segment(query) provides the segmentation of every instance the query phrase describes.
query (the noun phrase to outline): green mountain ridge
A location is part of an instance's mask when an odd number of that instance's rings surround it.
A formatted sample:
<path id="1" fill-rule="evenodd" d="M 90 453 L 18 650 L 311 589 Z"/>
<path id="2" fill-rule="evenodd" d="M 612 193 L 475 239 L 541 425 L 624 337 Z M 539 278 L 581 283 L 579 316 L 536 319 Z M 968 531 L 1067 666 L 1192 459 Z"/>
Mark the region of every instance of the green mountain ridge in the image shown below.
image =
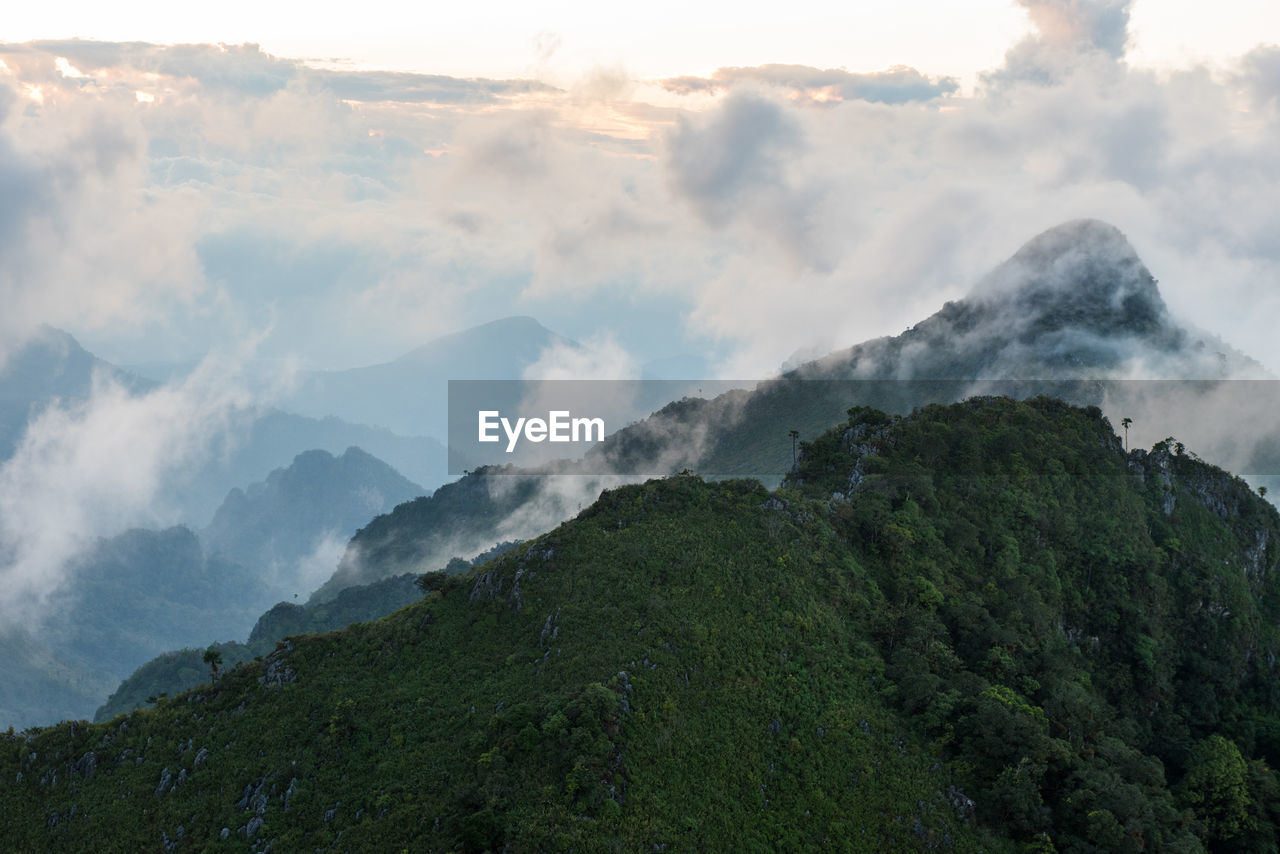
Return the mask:
<path id="1" fill-rule="evenodd" d="M 344 588 L 332 599 L 303 603 L 279 602 L 258 617 L 244 642 L 230 641 L 212 644 L 227 666 L 269 654 L 277 641 L 294 634 L 329 632 L 356 623 L 379 619 L 419 599 L 422 593 L 419 584 L 420 574 L 409 573 L 390 577 L 365 585 Z M 204 649 L 185 648 L 166 652 L 144 664 L 115 686 L 107 700 L 95 713 L 94 720 L 100 722 L 143 706 L 157 697 L 180 693 L 202 684 L 210 673 L 203 661 Z M 507 541 L 469 560 L 455 558 L 439 572 L 459 575 L 519 544 Z"/>
<path id="2" fill-rule="evenodd" d="M 527 539 L 566 518 L 609 486 L 687 469 L 711 475 L 759 477 L 776 485 L 792 463 L 792 429 L 803 438 L 815 437 L 841 421 L 852 402 L 903 415 L 921 405 L 995 393 L 1024 397 L 1038 394 L 1065 397 L 1082 406 L 1102 403 L 1102 380 L 1135 376 L 1210 381 L 1267 376 L 1258 363 L 1213 338 L 1184 328 L 1170 315 L 1153 277 L 1122 233 L 1112 225 L 1089 219 L 1067 222 L 1038 235 L 974 286 L 968 298 L 950 303 L 899 335 L 871 340 L 801 365 L 750 390 L 732 391 L 709 400 L 695 398 L 673 401 L 644 420 L 615 432 L 580 460 L 523 474 L 507 467 L 481 467 L 453 483 L 374 520 L 357 534 L 334 574 L 315 595 L 324 598 L 344 587 L 410 571 L 422 572 L 456 553 L 474 553 L 499 539 Z M 1212 405 L 1196 394 L 1163 405 L 1143 402 L 1144 411 L 1157 410 L 1161 421 L 1177 421 L 1178 413 Z M 1275 471 L 1280 462 L 1280 437 L 1273 437 L 1266 462 L 1247 471 Z"/>
<path id="3" fill-rule="evenodd" d="M 285 640 L 261 662 L 244 662 L 213 684 L 100 725 L 75 722 L 0 737 L 0 845 L 10 850 L 398 850 L 447 851 L 638 850 L 1277 851 L 1280 688 L 1275 663 L 1280 652 L 1280 516 L 1243 483 L 1171 442 L 1128 455 L 1101 412 L 1047 400 L 976 399 L 896 417 L 862 407 L 845 424 L 805 445 L 795 474 L 773 494 L 754 481 L 707 482 L 687 475 L 609 490 L 574 519 L 461 577 L 432 577 L 425 598 L 377 622 Z"/>

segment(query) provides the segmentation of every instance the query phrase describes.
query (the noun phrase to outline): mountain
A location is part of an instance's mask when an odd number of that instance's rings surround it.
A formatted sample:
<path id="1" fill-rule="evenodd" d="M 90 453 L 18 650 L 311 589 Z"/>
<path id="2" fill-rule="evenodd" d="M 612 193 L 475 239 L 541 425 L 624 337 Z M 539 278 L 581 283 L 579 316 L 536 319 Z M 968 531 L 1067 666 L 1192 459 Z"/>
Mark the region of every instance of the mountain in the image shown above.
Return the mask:
<path id="1" fill-rule="evenodd" d="M 1193 332 L 1175 322 L 1161 296 L 1156 281 L 1122 233 L 1112 225 L 1087 219 L 1067 222 L 1036 236 L 977 284 L 967 299 L 946 304 L 940 311 L 900 335 L 867 342 L 799 367 L 795 373 L 805 378 L 948 379 L 1015 379 L 1026 380 L 1122 378 L 1202 380 L 1267 376 L 1258 363 L 1208 335 Z"/>
<path id="2" fill-rule="evenodd" d="M 263 482 L 231 491 L 212 523 L 199 537 L 184 525 L 162 530 L 133 529 L 99 541 L 67 569 L 72 584 L 53 601 L 53 615 L 37 629 L 12 629 L 0 636 L 5 678 L 0 681 L 0 722 L 21 726 L 86 716 L 143 663 L 174 648 L 247 637 L 264 611 L 282 598 L 308 591 L 333 568 L 336 557 L 326 545 L 338 550 L 359 527 L 380 512 L 423 491 L 382 462 L 354 447 L 336 458 L 322 450 L 300 454 L 288 469 L 277 469 Z M 363 618 L 381 616 L 393 608 L 369 606 Z"/>
<path id="3" fill-rule="evenodd" d="M 136 529 L 99 541 L 68 568 L 71 586 L 56 596 L 49 617 L 37 629 L 9 630 L 0 639 L 6 677 L 0 681 L 0 719 L 7 725 L 27 726 L 64 718 L 86 717 L 117 684 L 140 664 L 169 649 L 247 633 L 260 611 L 277 596 L 257 573 L 233 562 L 204 556 L 194 532 L 181 526 L 159 531 Z"/>
<path id="4" fill-rule="evenodd" d="M 307 372 L 300 377 L 296 389 L 281 400 L 281 408 L 312 417 L 336 416 L 357 423 L 377 425 L 407 436 L 432 436 L 442 439 L 447 436 L 447 381 L 463 379 L 517 380 L 523 377 L 525 370 L 551 348 L 576 348 L 577 344 L 541 326 L 534 318 L 520 316 L 500 319 L 432 341 L 409 352 L 392 362 L 347 370 Z"/>
<path id="5" fill-rule="evenodd" d="M 276 469 L 262 482 L 231 490 L 200 537 L 208 552 L 255 569 L 285 585 L 304 584 L 301 589 L 309 593 L 315 586 L 299 566 L 333 540 L 344 543 L 370 519 L 426 491 L 380 460 L 353 445 L 336 457 L 324 450 L 313 450 L 297 455 L 288 468 Z"/>
<path id="6" fill-rule="evenodd" d="M 608 486 L 628 479 L 611 473 L 663 474 L 688 469 L 708 474 L 757 476 L 776 484 L 793 464 L 792 430 L 807 439 L 842 421 L 850 405 L 863 404 L 902 414 L 929 402 L 955 401 L 977 393 L 1051 394 L 1083 404 L 1109 404 L 1159 436 L 1190 431 L 1204 451 L 1245 471 L 1280 473 L 1280 436 L 1261 459 L 1249 451 L 1253 441 L 1265 447 L 1270 420 L 1251 416 L 1238 419 L 1253 426 L 1248 442 L 1221 431 L 1230 418 L 1203 419 L 1200 412 L 1244 412 L 1257 387 L 1214 381 L 1267 375 L 1258 363 L 1208 335 L 1185 328 L 1170 315 L 1154 279 L 1120 231 L 1095 219 L 1068 222 L 1035 237 L 977 284 L 966 299 L 950 303 L 900 335 L 872 340 L 803 364 L 751 390 L 733 391 L 708 400 L 692 396 L 669 404 L 644 420 L 615 432 L 578 462 L 533 472 L 485 465 L 428 498 L 420 498 L 369 524 L 353 540 L 337 570 L 318 595 L 331 595 L 343 586 L 434 566 L 458 551 L 449 543 L 463 543 L 468 554 L 500 539 L 525 539 L 565 518 Z M 1208 381 L 1208 386 L 1128 382 L 1133 377 Z"/>
<path id="7" fill-rule="evenodd" d="M 419 599 L 422 594 L 422 575 L 409 573 L 379 580 L 369 584 L 344 588 L 330 600 L 303 603 L 280 602 L 261 615 L 244 643 L 230 641 L 210 645 L 221 654 L 227 666 L 269 653 L 277 642 L 291 635 L 328 632 L 356 623 L 377 620 Z M 103 721 L 141 707 L 151 698 L 179 693 L 202 684 L 208 677 L 209 669 L 203 662 L 204 650 L 190 648 L 167 652 L 146 663 L 121 682 L 95 714 L 94 721 Z M 436 572 L 457 575 L 489 561 L 520 544 L 507 541 L 469 560 L 455 557 Z"/>
<path id="8" fill-rule="evenodd" d="M 378 622 L 284 640 L 264 661 L 242 663 L 211 685 L 102 724 L 75 722 L 0 737 L 0 846 L 10 850 L 188 849 L 319 850 L 655 850 L 1270 851 L 1277 845 L 1280 744 L 1280 515 L 1245 484 L 1171 443 L 1128 454 L 1102 413 L 1046 399 L 979 398 L 897 417 L 865 408 L 804 446 L 798 467 L 777 493 L 741 479 L 709 483 L 688 475 L 610 490 L 568 523 L 460 577 L 433 578 L 424 599 Z"/>
<path id="9" fill-rule="evenodd" d="M 260 480 L 274 469 L 286 466 L 301 452 L 320 449 L 338 455 L 354 444 L 387 461 L 411 480 L 431 489 L 448 479 L 447 450 L 441 442 L 418 435 L 399 435 L 386 429 L 348 422 L 324 413 L 314 419 L 270 408 L 229 413 L 227 434 L 210 458 L 196 467 L 173 473 L 158 503 L 171 509 L 179 522 L 197 527 L 206 525 L 231 489 Z M 0 463 L 13 455 L 32 417 L 51 403 L 71 404 L 89 399 L 96 380 L 114 382 L 134 394 L 143 394 L 158 387 L 157 383 L 124 370 L 91 354 L 66 332 L 45 326 L 0 366 Z"/>
<path id="10" fill-rule="evenodd" d="M 276 410 L 246 411 L 234 415 L 222 447 L 196 469 L 179 473 L 161 497 L 166 504 L 176 509 L 179 517 L 198 527 L 207 526 L 230 491 L 261 480 L 274 470 L 289 466 L 298 455 L 310 451 L 321 451 L 339 456 L 354 445 L 390 465 L 409 481 L 430 490 L 448 478 L 447 449 L 438 440 L 417 436 L 401 436 L 384 429 L 346 422 L 334 417 L 310 418 Z"/>
<path id="11" fill-rule="evenodd" d="M 790 428 L 810 437 L 838 421 L 847 407 L 859 402 L 902 413 L 924 403 L 959 399 L 989 390 L 1024 395 L 1045 391 L 1084 403 L 1101 403 L 1104 394 L 1134 396 L 1147 391 L 1133 381 L 1184 380 L 1212 381 L 1271 378 L 1257 362 L 1211 336 L 1187 329 L 1172 318 L 1149 271 L 1119 229 L 1093 219 L 1068 222 L 1036 236 L 977 284 L 967 299 L 951 302 L 901 334 L 869 341 L 803 364 L 750 392 L 733 392 L 708 401 L 684 400 L 613 436 L 594 450 L 593 470 L 660 472 L 685 468 L 721 474 L 781 474 L 791 466 Z M 682 455 L 672 455 L 671 442 L 653 440 L 670 435 L 696 438 Z M 1178 407 L 1155 404 L 1161 418 Z M 1167 430 L 1182 426 L 1174 418 Z"/>
<path id="12" fill-rule="evenodd" d="M 89 353 L 69 334 L 49 326 L 42 326 L 0 365 L 0 460 L 8 459 L 14 452 L 31 417 L 53 401 L 74 402 L 87 399 L 92 392 L 95 379 L 115 382 L 135 392 L 142 392 L 154 387 L 154 383 L 123 370 Z"/>

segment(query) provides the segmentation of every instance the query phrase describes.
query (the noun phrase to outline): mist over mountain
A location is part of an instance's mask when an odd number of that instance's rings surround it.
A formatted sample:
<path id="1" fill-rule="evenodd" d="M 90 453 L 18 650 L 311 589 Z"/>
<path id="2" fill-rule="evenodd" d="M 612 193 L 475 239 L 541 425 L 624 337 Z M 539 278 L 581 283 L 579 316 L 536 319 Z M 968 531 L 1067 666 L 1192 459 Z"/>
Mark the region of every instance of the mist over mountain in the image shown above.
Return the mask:
<path id="1" fill-rule="evenodd" d="M 8 355 L 0 365 L 0 461 L 12 455 L 32 416 L 53 401 L 73 402 L 87 399 L 93 390 L 95 380 L 117 383 L 135 392 L 143 392 L 154 387 L 155 383 L 110 364 L 85 350 L 74 337 L 61 330 L 45 325 L 37 328 L 23 346 Z"/>
<path id="2" fill-rule="evenodd" d="M 733 392 L 708 401 L 686 400 L 610 437 L 592 452 L 616 471 L 667 472 L 682 467 L 719 474 L 781 473 L 790 466 L 792 448 L 789 429 L 811 436 L 837 421 L 851 403 L 873 405 L 899 413 L 924 403 L 957 400 L 976 393 L 1053 394 L 1083 403 L 1122 407 L 1148 430 L 1153 422 L 1166 434 L 1195 429 L 1197 445 L 1210 455 L 1224 450 L 1229 439 L 1224 430 L 1206 436 L 1188 397 L 1208 395 L 1213 387 L 1164 388 L 1154 399 L 1118 399 L 1147 393 L 1138 380 L 1261 380 L 1269 376 L 1257 362 L 1210 335 L 1188 328 L 1170 315 L 1154 279 L 1119 229 L 1093 219 L 1067 222 L 1035 237 L 978 283 L 966 299 L 953 302 L 898 335 L 868 341 L 802 364 L 749 392 Z M 1231 438 L 1231 463 L 1245 471 L 1246 453 Z"/>
<path id="3" fill-rule="evenodd" d="M 184 525 L 162 530 L 133 529 L 98 541 L 71 561 L 66 571 L 72 583 L 54 595 L 49 615 L 34 628 L 15 629 L 0 635 L 6 678 L 0 681 L 0 720 L 23 726 L 86 716 L 143 663 L 168 650 L 246 638 L 264 611 L 277 602 L 310 593 L 332 571 L 350 535 L 376 515 L 424 491 L 383 462 L 353 446 L 337 457 L 319 449 L 298 455 L 289 467 L 275 470 L 263 481 L 231 490 L 210 525 L 198 535 Z"/>
<path id="4" fill-rule="evenodd" d="M 1103 379 L 1190 379 L 1260 378 L 1267 375 L 1257 362 L 1209 335 L 1186 328 L 1171 316 L 1154 279 L 1122 232 L 1107 223 L 1089 219 L 1067 222 L 1036 236 L 978 283 L 966 299 L 946 304 L 941 310 L 897 336 L 873 340 L 799 366 L 794 373 L 801 378 L 948 379 L 972 380 Z"/>
<path id="5" fill-rule="evenodd" d="M 368 526 L 353 542 L 333 578 L 322 588 L 328 596 L 346 584 L 362 583 L 446 560 L 460 541 L 473 551 L 499 539 L 526 538 L 571 514 L 607 486 L 627 481 L 627 472 L 657 475 L 686 469 L 721 475 L 762 476 L 776 484 L 792 464 L 792 429 L 807 439 L 840 422 L 851 405 L 864 404 L 903 414 L 925 403 L 958 400 L 976 393 L 1065 394 L 1082 404 L 1123 406 L 1156 439 L 1192 431 L 1203 454 L 1225 453 L 1222 463 L 1244 463 L 1267 433 L 1254 423 L 1252 438 L 1243 443 L 1218 412 L 1208 419 L 1212 388 L 1160 389 L 1153 399 L 1103 400 L 1116 387 L 1091 385 L 1095 380 L 1265 378 L 1259 364 L 1208 334 L 1193 330 L 1172 318 L 1153 277 L 1119 229 L 1094 219 L 1067 222 L 1038 235 L 975 285 L 967 299 L 951 302 L 901 334 L 868 341 L 801 364 L 777 378 L 708 400 L 694 397 L 672 402 L 646 419 L 612 434 L 581 461 L 543 470 L 558 474 L 514 475 L 501 468 L 483 468 L 429 497 L 420 498 Z"/>
<path id="6" fill-rule="evenodd" d="M 234 562 L 205 555 L 194 532 L 181 526 L 164 530 L 134 529 L 97 542 L 68 569 L 76 583 L 56 595 L 51 614 L 35 629 L 12 629 L 1 636 L 6 678 L 0 681 L 0 717 L 7 725 L 28 726 L 63 718 L 85 718 L 119 682 L 143 662 L 167 650 L 241 635 L 248 631 L 264 606 L 278 595 L 263 574 Z"/>
<path id="7" fill-rule="evenodd" d="M 440 441 L 417 434 L 401 435 L 384 428 L 346 421 L 327 411 L 313 418 L 275 408 L 260 408 L 246 404 L 225 414 L 221 433 L 213 438 L 216 447 L 195 465 L 183 467 L 171 475 L 172 486 L 158 500 L 172 520 L 197 527 L 207 525 L 229 490 L 261 479 L 275 469 L 287 466 L 299 453 L 316 449 L 338 454 L 355 445 L 392 464 L 410 480 L 431 488 L 445 481 L 448 470 L 445 447 Z M 118 387 L 125 395 L 137 397 L 161 388 L 161 384 L 115 366 L 84 349 L 72 335 L 44 325 L 20 349 L 9 355 L 0 371 L 0 462 L 11 457 L 36 416 L 50 406 L 71 408 L 89 401 L 97 385 Z M 401 393 L 393 386 L 379 389 L 383 397 L 394 399 Z"/>
<path id="8" fill-rule="evenodd" d="M 207 552 L 254 568 L 276 582 L 278 587 L 297 586 L 294 592 L 308 594 L 325 575 L 313 579 L 316 568 L 302 564 L 322 562 L 334 555 L 358 528 L 401 503 L 426 492 L 380 460 L 353 445 L 337 457 L 321 449 L 300 453 L 287 468 L 276 469 L 263 481 L 230 492 L 200 536 Z"/>

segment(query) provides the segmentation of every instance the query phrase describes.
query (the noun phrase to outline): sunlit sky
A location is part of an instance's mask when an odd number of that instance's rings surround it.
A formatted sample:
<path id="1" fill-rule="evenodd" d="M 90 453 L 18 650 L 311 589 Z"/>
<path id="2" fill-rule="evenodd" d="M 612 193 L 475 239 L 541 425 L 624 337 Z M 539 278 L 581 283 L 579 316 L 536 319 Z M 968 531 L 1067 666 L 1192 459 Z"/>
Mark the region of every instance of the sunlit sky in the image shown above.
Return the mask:
<path id="1" fill-rule="evenodd" d="M 212 7 L 159 1 L 109 3 L 76 0 L 54 4 L 8 3 L 0 27 L 1 40 L 76 38 L 116 41 L 257 43 L 276 56 L 340 61 L 357 67 L 407 70 L 460 76 L 570 78 L 596 66 L 608 66 L 639 78 L 706 73 L 723 66 L 793 63 L 867 71 L 904 63 L 928 74 L 950 74 L 969 84 L 978 71 L 998 65 L 1005 50 L 1031 29 L 1026 13 L 1011 0 L 864 0 L 860 2 L 714 3 L 667 0 L 629 4 L 560 0 L 556 2 L 511 2 L 415 4 L 378 0 L 356 3 L 226 1 Z M 1261 42 L 1280 41 L 1280 5 L 1273 0 L 1138 0 L 1131 9 L 1129 62 L 1163 69 L 1193 61 L 1214 63 L 1238 55 Z"/>

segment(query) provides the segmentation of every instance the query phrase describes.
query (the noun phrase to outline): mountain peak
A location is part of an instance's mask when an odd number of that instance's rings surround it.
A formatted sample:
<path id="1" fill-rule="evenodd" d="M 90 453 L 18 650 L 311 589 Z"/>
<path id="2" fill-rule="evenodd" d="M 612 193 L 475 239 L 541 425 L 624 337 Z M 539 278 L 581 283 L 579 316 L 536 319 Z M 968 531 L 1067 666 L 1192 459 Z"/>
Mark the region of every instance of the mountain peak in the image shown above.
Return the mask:
<path id="1" fill-rule="evenodd" d="M 1034 319 L 1041 332 L 1071 326 L 1106 334 L 1124 333 L 1146 335 L 1163 331 L 1168 323 L 1168 312 L 1155 281 L 1124 234 L 1113 225 L 1094 219 L 1079 219 L 1060 224 L 1032 238 L 976 286 L 971 298 L 978 303 L 1010 302 L 1022 316 Z"/>

